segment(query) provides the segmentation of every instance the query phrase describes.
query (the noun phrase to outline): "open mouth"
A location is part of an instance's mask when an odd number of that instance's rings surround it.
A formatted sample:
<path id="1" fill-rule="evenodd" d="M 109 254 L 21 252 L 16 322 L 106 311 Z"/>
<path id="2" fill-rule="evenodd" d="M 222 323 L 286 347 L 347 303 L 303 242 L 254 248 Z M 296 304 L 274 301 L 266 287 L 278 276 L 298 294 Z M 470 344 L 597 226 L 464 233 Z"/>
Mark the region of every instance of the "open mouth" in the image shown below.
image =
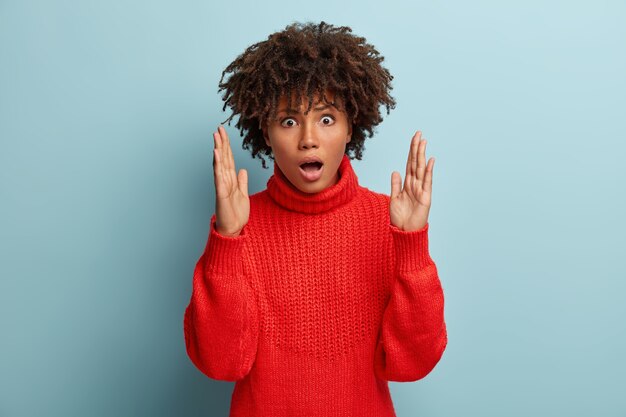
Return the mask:
<path id="1" fill-rule="evenodd" d="M 323 169 L 323 164 L 320 162 L 308 162 L 300 165 L 300 171 L 302 176 L 305 180 L 311 182 L 319 180 L 321 178 Z"/>
<path id="2" fill-rule="evenodd" d="M 318 162 L 306 162 L 308 163 L 301 164 L 300 167 L 306 172 L 313 172 L 317 171 L 322 168 L 322 163 Z"/>

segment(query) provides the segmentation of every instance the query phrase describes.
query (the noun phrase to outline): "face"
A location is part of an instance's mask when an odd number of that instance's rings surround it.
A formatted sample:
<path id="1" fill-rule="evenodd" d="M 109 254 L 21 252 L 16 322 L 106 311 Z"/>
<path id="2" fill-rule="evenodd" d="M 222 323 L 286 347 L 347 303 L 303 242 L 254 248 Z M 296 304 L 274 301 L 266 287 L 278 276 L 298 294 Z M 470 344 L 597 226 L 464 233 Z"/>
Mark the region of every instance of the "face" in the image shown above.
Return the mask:
<path id="1" fill-rule="evenodd" d="M 351 141 L 352 127 L 347 118 L 345 111 L 340 111 L 331 104 L 325 104 L 319 96 L 314 97 L 312 106 L 307 115 L 302 114 L 308 105 L 305 98 L 297 109 L 288 109 L 288 98 L 284 96 L 279 100 L 277 119 L 269 121 L 263 128 L 266 144 L 271 147 L 275 162 L 286 177 L 296 188 L 306 193 L 317 193 L 337 183 L 339 179 L 338 169 L 344 155 L 347 143 Z M 327 101 L 334 103 L 335 97 L 332 91 L 328 90 L 326 94 Z M 306 163 L 307 159 L 320 161 L 316 163 Z"/>

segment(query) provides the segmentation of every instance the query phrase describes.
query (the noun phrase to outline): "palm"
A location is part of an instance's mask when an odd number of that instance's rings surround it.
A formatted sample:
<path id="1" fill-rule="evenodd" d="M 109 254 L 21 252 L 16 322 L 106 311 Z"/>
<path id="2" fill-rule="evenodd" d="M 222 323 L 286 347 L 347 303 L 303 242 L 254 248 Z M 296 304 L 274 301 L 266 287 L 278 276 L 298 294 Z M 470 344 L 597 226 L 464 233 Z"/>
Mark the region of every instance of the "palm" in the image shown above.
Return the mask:
<path id="1" fill-rule="evenodd" d="M 427 165 L 425 156 L 426 140 L 421 140 L 421 132 L 416 132 L 412 139 L 409 154 L 407 159 L 405 181 L 401 190 L 402 179 L 399 173 L 394 171 L 391 179 L 390 220 L 393 225 L 405 231 L 413 231 L 423 228 L 428 221 L 428 217 L 431 204 L 432 184 L 432 176 L 434 164 L 434 158 L 430 159 Z"/>
<path id="2" fill-rule="evenodd" d="M 213 163 L 214 167 L 214 176 L 216 192 L 216 225 L 219 233 L 233 237 L 239 234 L 243 227 L 248 221 L 250 210 L 250 205 L 248 193 L 248 179 L 246 170 L 242 168 L 237 176 L 232 152 L 228 136 L 224 128 L 220 125 L 218 132 L 214 133 L 215 146 Z"/>
<path id="3" fill-rule="evenodd" d="M 217 187 L 216 214 L 220 230 L 224 230 L 224 234 L 229 234 L 234 232 L 226 232 L 229 230 L 241 230 L 245 223 L 245 219 L 249 218 L 250 205 L 248 196 L 239 188 L 236 176 L 233 180 L 231 176 L 235 173 L 227 175 L 228 179 L 225 179 L 225 184 L 221 187 Z M 230 222 L 226 221 L 222 219 L 234 219 Z"/>

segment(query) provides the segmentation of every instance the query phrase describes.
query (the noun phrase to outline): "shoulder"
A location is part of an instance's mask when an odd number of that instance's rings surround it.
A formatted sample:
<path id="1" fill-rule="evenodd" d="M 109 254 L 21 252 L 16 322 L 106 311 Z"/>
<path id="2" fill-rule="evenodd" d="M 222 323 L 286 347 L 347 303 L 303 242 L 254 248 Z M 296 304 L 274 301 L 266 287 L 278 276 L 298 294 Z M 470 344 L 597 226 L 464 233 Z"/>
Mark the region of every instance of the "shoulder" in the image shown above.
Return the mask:
<path id="1" fill-rule="evenodd" d="M 267 189 L 262 190 L 250 195 L 249 197 L 251 201 L 259 202 L 263 202 L 268 196 L 269 198 Z"/>
<path id="2" fill-rule="evenodd" d="M 392 235 L 390 229 L 390 196 L 384 193 L 375 191 L 361 186 L 359 188 L 360 205 L 358 204 L 359 216 L 368 223 L 363 227 L 373 236 L 377 243 L 376 245 L 382 250 L 386 248 L 387 252 L 391 250 Z"/>
<path id="3" fill-rule="evenodd" d="M 268 189 L 264 189 L 260 191 L 253 194 L 249 195 L 250 203 L 251 216 L 265 212 L 271 208 L 271 199 L 267 190 Z"/>
<path id="4" fill-rule="evenodd" d="M 382 227 L 389 223 L 389 213 L 390 197 L 386 194 L 375 191 L 359 185 L 359 200 L 361 209 L 367 211 L 371 217 L 375 219 Z"/>
<path id="5" fill-rule="evenodd" d="M 249 195 L 250 209 L 248 221 L 245 226 L 247 235 L 253 239 L 259 235 L 263 235 L 265 233 L 268 225 L 267 218 L 271 216 L 272 209 L 271 204 L 269 201 L 270 198 L 266 190 L 263 190 Z"/>
<path id="6" fill-rule="evenodd" d="M 384 193 L 381 193 L 359 185 L 359 191 L 361 195 L 361 198 L 367 199 L 372 201 L 384 208 L 388 208 L 390 201 L 390 196 Z"/>

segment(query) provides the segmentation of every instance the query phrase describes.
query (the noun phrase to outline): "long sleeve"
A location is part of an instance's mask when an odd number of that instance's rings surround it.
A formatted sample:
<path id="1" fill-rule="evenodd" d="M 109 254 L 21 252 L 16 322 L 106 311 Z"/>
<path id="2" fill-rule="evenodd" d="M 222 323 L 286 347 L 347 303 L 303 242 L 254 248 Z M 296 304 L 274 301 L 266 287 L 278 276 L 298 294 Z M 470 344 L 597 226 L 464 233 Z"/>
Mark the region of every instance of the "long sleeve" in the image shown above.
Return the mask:
<path id="1" fill-rule="evenodd" d="M 376 347 L 374 368 L 376 376 L 380 379 L 401 382 L 416 381 L 428 375 L 439 361 L 447 345 L 447 333 L 444 318 L 444 297 L 436 266 L 429 253 L 428 242 L 428 222 L 421 230 L 407 232 L 389 224 L 393 240 L 393 258 L 395 275 L 388 304 L 384 312 Z"/>
<path id="2" fill-rule="evenodd" d="M 204 251 L 194 269 L 191 300 L 184 313 L 184 332 L 187 354 L 198 369 L 211 378 L 219 380 L 236 381 L 249 373 L 256 356 L 259 324 L 256 298 L 244 272 L 242 256 L 244 246 L 248 238 L 245 225 L 240 235 L 236 237 L 228 237 L 219 234 L 215 228 L 216 216 L 212 215 L 209 238 Z"/>

